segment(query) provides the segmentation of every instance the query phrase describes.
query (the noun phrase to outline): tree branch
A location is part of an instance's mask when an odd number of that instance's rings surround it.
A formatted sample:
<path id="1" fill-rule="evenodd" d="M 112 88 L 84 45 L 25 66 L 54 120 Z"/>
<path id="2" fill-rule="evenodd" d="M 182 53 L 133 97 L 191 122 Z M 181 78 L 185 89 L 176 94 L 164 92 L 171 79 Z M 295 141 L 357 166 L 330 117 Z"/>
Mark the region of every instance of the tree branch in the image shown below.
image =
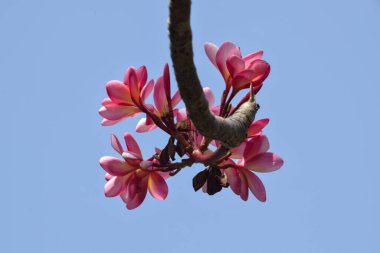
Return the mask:
<path id="1" fill-rule="evenodd" d="M 241 105 L 239 109 L 232 115 L 228 118 L 223 118 L 212 114 L 208 107 L 208 103 L 204 95 L 202 87 L 197 74 L 193 59 L 192 38 L 192 33 L 190 23 L 190 14 L 191 0 L 170 0 L 169 32 L 171 55 L 173 61 L 173 65 L 180 93 L 188 111 L 190 117 L 197 129 L 201 134 L 209 138 L 221 141 L 222 145 L 227 148 L 237 147 L 246 137 L 246 133 L 248 128 L 252 122 L 259 107 L 254 100 L 250 100 Z"/>

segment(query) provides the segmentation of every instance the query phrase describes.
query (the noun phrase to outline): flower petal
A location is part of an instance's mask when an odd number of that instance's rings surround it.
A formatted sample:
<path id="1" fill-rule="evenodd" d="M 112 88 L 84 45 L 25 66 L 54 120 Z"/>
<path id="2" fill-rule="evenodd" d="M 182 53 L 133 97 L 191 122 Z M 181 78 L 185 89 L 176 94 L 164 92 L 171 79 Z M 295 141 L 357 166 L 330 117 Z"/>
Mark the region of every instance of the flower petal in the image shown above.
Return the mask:
<path id="1" fill-rule="evenodd" d="M 145 66 L 142 66 L 136 70 L 135 69 L 136 78 L 137 76 L 139 90 L 141 91 L 145 85 L 147 80 L 147 70 Z"/>
<path id="2" fill-rule="evenodd" d="M 269 152 L 265 152 L 267 153 L 262 153 L 248 160 L 245 160 L 244 167 L 250 170 L 252 170 L 258 172 L 272 172 L 277 170 L 281 168 L 284 163 L 283 159 L 277 155 L 273 153 Z"/>
<path id="3" fill-rule="evenodd" d="M 215 99 L 211 89 L 208 87 L 204 87 L 203 90 L 205 96 L 207 101 L 208 101 L 209 108 L 211 108 L 215 105 L 214 104 Z"/>
<path id="4" fill-rule="evenodd" d="M 270 72 L 270 66 L 266 61 L 260 60 L 256 60 L 252 62 L 248 68 L 254 71 L 255 72 L 255 76 L 252 79 L 252 85 L 254 86 L 260 84 L 266 79 Z"/>
<path id="5" fill-rule="evenodd" d="M 157 79 L 154 89 L 154 93 L 153 96 L 155 105 L 160 115 L 162 115 L 165 113 L 163 112 L 168 112 L 168 104 L 165 92 L 164 81 L 163 77 L 162 76 Z"/>
<path id="6" fill-rule="evenodd" d="M 117 137 L 115 136 L 117 135 L 111 134 L 111 145 L 114 149 L 117 152 L 121 155 L 123 153 L 123 149 Z"/>
<path id="7" fill-rule="evenodd" d="M 248 199 L 248 186 L 247 179 L 246 179 L 244 174 L 243 173 L 239 173 L 239 176 L 241 180 L 240 196 L 242 200 L 247 201 Z"/>
<path id="8" fill-rule="evenodd" d="M 179 91 L 177 91 L 173 96 L 171 102 L 172 102 L 172 106 L 173 108 L 181 101 L 181 97 Z"/>
<path id="9" fill-rule="evenodd" d="M 114 157 L 107 156 L 100 158 L 100 166 L 108 173 L 114 176 L 123 176 L 134 170 L 136 168 L 134 168 L 129 165 L 124 161 L 118 159 Z"/>
<path id="10" fill-rule="evenodd" d="M 228 78 L 230 75 L 227 68 L 226 62 L 228 58 L 235 55 L 241 58 L 241 55 L 239 47 L 237 47 L 234 43 L 230 42 L 224 42 L 218 50 L 215 59 L 219 70 L 223 76 L 226 82 L 227 80 L 228 82 Z"/>
<path id="11" fill-rule="evenodd" d="M 264 135 L 258 135 L 260 136 L 255 136 L 250 140 L 247 143 L 246 148 L 243 155 L 245 161 L 247 161 L 258 155 L 258 154 L 266 152 L 269 148 L 269 143 L 268 138 Z"/>
<path id="12" fill-rule="evenodd" d="M 165 181 L 160 174 L 159 174 L 155 172 L 151 172 L 149 176 L 148 183 L 148 188 L 151 195 L 155 198 L 159 200 L 163 200 L 167 197 L 168 191 L 168 187 Z"/>
<path id="13" fill-rule="evenodd" d="M 254 61 L 262 58 L 263 54 L 263 52 L 264 51 L 260 50 L 259 51 L 252 53 L 243 57 L 243 59 L 245 62 L 245 68 L 249 68 L 247 67 Z"/>
<path id="14" fill-rule="evenodd" d="M 126 105 L 133 105 L 133 103 L 131 99 L 129 87 L 122 82 L 116 80 L 112 80 L 107 83 L 106 86 L 107 93 L 109 97 L 114 103 Z"/>
<path id="15" fill-rule="evenodd" d="M 148 177 L 144 177 L 139 181 L 136 194 L 134 198 L 130 200 L 129 201 L 126 205 L 127 209 L 131 210 L 136 208 L 141 205 L 145 198 L 147 193 L 147 185 Z"/>
<path id="16" fill-rule="evenodd" d="M 206 54 L 211 62 L 212 62 L 214 66 L 218 68 L 217 64 L 216 63 L 216 56 L 218 49 L 219 48 L 215 45 L 211 43 L 207 42 L 208 43 L 205 43 L 204 47 Z"/>
<path id="17" fill-rule="evenodd" d="M 148 84 L 145 86 L 144 87 L 141 92 L 141 101 L 144 103 L 146 99 L 150 94 L 153 89 L 154 85 L 154 81 L 152 80 L 150 80 Z"/>
<path id="18" fill-rule="evenodd" d="M 225 174 L 227 175 L 227 180 L 230 186 L 232 191 L 237 195 L 240 195 L 241 189 L 241 180 L 238 173 L 237 169 L 230 167 L 225 170 Z"/>
<path id="19" fill-rule="evenodd" d="M 183 108 L 179 109 L 176 116 L 177 122 L 181 122 L 187 120 L 187 113 L 186 108 Z"/>
<path id="20" fill-rule="evenodd" d="M 269 119 L 267 118 L 263 119 L 261 119 L 256 121 L 252 123 L 248 129 L 247 134 L 248 137 L 251 137 L 259 133 L 260 133 L 265 126 L 269 123 Z"/>
<path id="21" fill-rule="evenodd" d="M 124 137 L 127 147 L 128 151 L 131 151 L 139 155 L 142 160 L 142 154 L 138 144 L 137 143 L 133 136 L 128 132 L 127 131 L 124 135 Z"/>
<path id="22" fill-rule="evenodd" d="M 107 181 L 104 187 L 104 192 L 106 197 L 114 197 L 120 194 L 124 187 L 124 181 L 123 177 L 114 176 L 116 177 L 112 177 L 109 181 Z"/>
<path id="23" fill-rule="evenodd" d="M 233 55 L 227 59 L 226 65 L 228 70 L 232 77 L 233 77 L 240 72 L 244 70 L 245 66 L 245 64 L 244 60 L 237 56 Z"/>
<path id="24" fill-rule="evenodd" d="M 101 122 L 101 125 L 104 126 L 111 126 L 116 124 L 124 119 L 125 118 L 122 118 L 118 120 L 110 120 L 103 118 Z"/>
<path id="25" fill-rule="evenodd" d="M 231 154 L 230 158 L 237 159 L 241 159 L 243 156 L 244 152 L 246 148 L 246 143 L 245 141 L 243 142 L 237 147 L 230 149 Z"/>
<path id="26" fill-rule="evenodd" d="M 141 110 L 134 106 L 128 106 L 116 104 L 112 103 L 113 104 L 108 104 L 100 108 L 99 113 L 101 116 L 109 120 L 114 121 L 118 121 L 124 118 L 130 117 L 131 116 L 139 112 Z"/>
<path id="27" fill-rule="evenodd" d="M 261 180 L 252 172 L 243 168 L 241 170 L 247 180 L 248 186 L 251 191 L 254 195 L 259 201 L 264 202 L 266 201 L 266 191 L 264 186 Z"/>
<path id="28" fill-rule="evenodd" d="M 145 118 L 141 118 L 136 127 L 136 132 L 140 133 L 147 132 L 154 130 L 154 129 L 158 127 L 154 124 L 155 123 L 148 125 L 147 123 L 147 119 Z"/>

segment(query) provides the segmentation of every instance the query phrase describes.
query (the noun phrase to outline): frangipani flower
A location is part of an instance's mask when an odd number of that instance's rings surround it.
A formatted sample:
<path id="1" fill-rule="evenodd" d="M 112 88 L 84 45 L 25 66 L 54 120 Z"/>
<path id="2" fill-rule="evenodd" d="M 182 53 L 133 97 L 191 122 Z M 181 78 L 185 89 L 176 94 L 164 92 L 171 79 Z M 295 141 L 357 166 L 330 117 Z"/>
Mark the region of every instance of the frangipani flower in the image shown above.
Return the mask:
<path id="1" fill-rule="evenodd" d="M 146 85 L 147 75 L 146 67 L 143 66 L 138 69 L 131 67 L 127 69 L 123 82 L 116 80 L 109 81 L 106 85 L 107 94 L 110 97 L 103 100 L 102 106 L 99 111 L 99 114 L 104 118 L 101 125 L 107 126 L 115 124 L 126 118 L 134 116 L 141 112 L 145 105 L 145 100 L 152 91 L 154 84 L 153 79 Z"/>
<path id="2" fill-rule="evenodd" d="M 110 197 L 120 196 L 125 203 L 128 209 L 133 209 L 139 206 L 144 200 L 148 190 L 153 197 L 159 200 L 164 200 L 168 193 L 168 187 L 165 181 L 166 175 L 168 174 L 153 170 L 152 165 L 154 163 L 160 163 L 156 160 L 150 161 L 144 161 L 139 147 L 137 143 L 131 134 L 127 133 L 124 136 L 127 148 L 124 151 L 119 141 L 115 135 L 111 135 L 111 146 L 125 159 L 121 160 L 114 157 L 107 156 L 100 158 L 100 165 L 106 172 L 106 178 L 107 182 L 104 188 L 105 196 Z"/>
<path id="3" fill-rule="evenodd" d="M 206 43 L 204 47 L 208 57 L 213 64 L 221 73 L 227 85 L 227 91 L 232 86 L 234 94 L 240 90 L 249 88 L 252 83 L 255 94 L 259 91 L 263 82 L 269 74 L 270 70 L 270 65 L 261 59 L 264 51 L 258 51 L 242 57 L 240 50 L 241 49 L 231 42 L 224 42 L 220 48 L 211 43 Z"/>
<path id="4" fill-rule="evenodd" d="M 174 107 L 179 103 L 181 99 L 180 95 L 178 91 L 174 94 L 171 99 L 170 77 L 168 64 L 165 64 L 163 75 L 157 79 L 156 83 L 154 87 L 154 91 L 153 95 L 155 107 L 151 106 L 147 107 L 149 111 L 155 114 L 160 119 L 167 116 Z M 147 118 L 142 118 L 138 123 L 136 127 L 136 132 L 148 132 L 158 127 L 154 123 L 148 115 Z"/>
<path id="5" fill-rule="evenodd" d="M 262 135 L 256 135 L 246 143 L 243 155 L 243 160 L 239 160 L 237 164 L 230 159 L 228 164 L 232 165 L 224 171 L 227 176 L 228 183 L 235 194 L 239 195 L 244 200 L 248 200 L 248 187 L 256 198 L 263 202 L 266 199 L 264 186 L 261 181 L 252 171 L 259 172 L 272 172 L 281 168 L 284 162 L 282 158 L 275 154 L 270 152 L 267 152 L 269 148 L 269 142 L 266 136 Z"/>

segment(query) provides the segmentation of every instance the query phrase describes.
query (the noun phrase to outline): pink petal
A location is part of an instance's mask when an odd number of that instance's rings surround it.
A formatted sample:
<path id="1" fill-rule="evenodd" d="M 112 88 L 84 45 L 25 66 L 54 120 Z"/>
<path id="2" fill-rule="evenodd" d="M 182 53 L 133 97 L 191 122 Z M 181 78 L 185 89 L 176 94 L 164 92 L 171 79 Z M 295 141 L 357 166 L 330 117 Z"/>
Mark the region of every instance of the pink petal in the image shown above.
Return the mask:
<path id="1" fill-rule="evenodd" d="M 263 119 L 261 119 L 256 121 L 251 124 L 247 132 L 247 136 L 250 137 L 251 137 L 257 134 L 269 123 L 269 119 L 267 118 Z"/>
<path id="2" fill-rule="evenodd" d="M 246 148 L 246 142 L 242 142 L 239 146 L 234 148 L 230 149 L 231 154 L 230 158 L 237 159 L 241 159 L 243 156 L 244 152 Z"/>
<path id="3" fill-rule="evenodd" d="M 104 192 L 106 197 L 114 197 L 120 194 L 124 187 L 124 180 L 122 177 L 114 176 L 116 177 L 112 177 L 109 181 L 107 181 L 104 187 Z"/>
<path id="4" fill-rule="evenodd" d="M 179 91 L 178 91 L 173 95 L 172 100 L 172 106 L 173 108 L 180 102 L 181 98 Z"/>
<path id="5" fill-rule="evenodd" d="M 211 89 L 208 87 L 204 87 L 203 90 L 205 96 L 207 101 L 208 101 L 209 108 L 212 108 L 214 105 L 214 101 L 215 99 Z"/>
<path id="6" fill-rule="evenodd" d="M 241 58 L 240 48 L 231 42 L 224 42 L 218 50 L 215 59 L 219 70 L 223 76 L 226 82 L 227 80 L 228 82 L 228 78 L 230 75 L 227 68 L 226 63 L 227 59 L 232 56 L 237 56 Z"/>
<path id="7" fill-rule="evenodd" d="M 245 66 L 245 62 L 239 57 L 234 55 L 228 58 L 226 63 L 227 67 L 228 70 L 232 77 L 233 77 L 240 72 L 244 70 Z"/>
<path id="8" fill-rule="evenodd" d="M 160 174 L 160 176 L 164 179 L 170 178 L 171 176 L 170 177 L 170 172 L 165 172 L 159 171 L 156 173 Z"/>
<path id="9" fill-rule="evenodd" d="M 254 70 L 246 69 L 236 75 L 233 79 L 232 84 L 235 90 L 238 91 L 242 89 L 249 88 L 252 80 L 255 76 L 255 74 L 256 74 Z"/>
<path id="10" fill-rule="evenodd" d="M 107 173 L 105 175 L 105 180 L 108 181 L 113 177 L 111 174 Z"/>
<path id="11" fill-rule="evenodd" d="M 241 181 L 240 196 L 242 200 L 247 201 L 248 199 L 248 184 L 244 174 L 243 173 L 239 173 L 239 174 Z"/>
<path id="12" fill-rule="evenodd" d="M 137 154 L 131 151 L 124 151 L 122 154 L 123 158 L 127 160 L 137 160 L 138 162 L 139 164 L 142 158 Z"/>
<path id="13" fill-rule="evenodd" d="M 256 60 L 252 62 L 248 68 L 254 71 L 255 72 L 255 76 L 252 79 L 252 81 L 253 85 L 257 85 L 260 84 L 266 79 L 270 72 L 270 66 L 266 61 L 260 60 Z"/>
<path id="14" fill-rule="evenodd" d="M 134 198 L 129 201 L 126 205 L 127 209 L 131 210 L 136 208 L 141 205 L 145 198 L 147 193 L 147 185 L 148 177 L 144 177 L 146 178 L 141 179 L 138 185 L 138 187 L 137 192 Z"/>
<path id="15" fill-rule="evenodd" d="M 153 163 L 153 161 L 145 160 L 140 162 L 140 167 L 144 169 L 149 169 L 147 168 L 152 167 Z"/>
<path id="16" fill-rule="evenodd" d="M 135 73 L 139 84 L 138 86 L 140 91 L 144 87 L 147 80 L 147 70 L 145 66 L 142 66 L 136 70 L 135 69 Z"/>
<path id="17" fill-rule="evenodd" d="M 167 197 L 168 193 L 168 187 L 165 181 L 161 176 L 161 175 L 155 172 L 151 172 L 153 173 L 150 173 L 148 181 L 148 188 L 151 195 L 155 198 L 159 200 L 163 200 Z"/>
<path id="18" fill-rule="evenodd" d="M 130 72 L 129 77 L 129 83 L 131 98 L 133 102 L 136 106 L 140 105 L 140 88 L 139 86 L 140 84 L 135 71 L 133 68 L 129 68 L 132 69 L 128 72 Z"/>
<path id="19" fill-rule="evenodd" d="M 146 123 L 146 118 L 141 118 L 136 127 L 136 132 L 140 133 L 147 132 L 154 130 L 154 129 L 158 127 L 154 124 L 148 125 Z"/>
<path id="20" fill-rule="evenodd" d="M 231 167 L 225 170 L 225 174 L 227 175 L 227 180 L 230 186 L 232 191 L 237 195 L 240 195 L 241 189 L 241 180 L 238 173 L 237 169 Z"/>
<path id="21" fill-rule="evenodd" d="M 254 195 L 259 201 L 264 202 L 266 201 L 266 191 L 264 186 L 261 180 L 252 172 L 243 168 L 242 170 L 241 170 L 244 174 L 247 180 L 249 188 Z"/>
<path id="22" fill-rule="evenodd" d="M 142 158 L 142 154 L 140 149 L 139 146 L 136 141 L 130 133 L 126 132 L 124 135 L 124 137 L 127 147 L 128 151 L 131 151 L 137 154 Z"/>
<path id="23" fill-rule="evenodd" d="M 163 112 L 168 112 L 168 104 L 165 92 L 164 82 L 163 77 L 159 77 L 154 88 L 154 92 L 153 96 L 155 105 L 160 115 L 162 115 L 165 113 Z"/>
<path id="24" fill-rule="evenodd" d="M 104 119 L 101 121 L 101 125 L 104 126 L 111 126 L 116 124 L 124 119 L 125 118 L 122 118 L 118 120 L 112 120 Z"/>
<path id="25" fill-rule="evenodd" d="M 211 43 L 207 42 L 208 43 L 205 43 L 204 47 L 206 54 L 211 62 L 212 62 L 215 67 L 218 67 L 216 63 L 216 56 L 218 49 L 219 48 L 215 45 Z"/>
<path id="26" fill-rule="evenodd" d="M 133 105 L 130 95 L 129 87 L 122 82 L 116 80 L 112 80 L 107 83 L 106 86 L 107 93 L 110 98 L 114 103 L 126 105 Z"/>
<path id="27" fill-rule="evenodd" d="M 143 103 L 150 94 L 153 89 L 154 85 L 154 81 L 152 80 L 150 80 L 148 84 L 145 86 L 144 87 L 141 92 L 141 99 Z"/>
<path id="28" fill-rule="evenodd" d="M 245 160 L 244 167 L 250 170 L 252 170 L 258 172 L 272 172 L 277 170 L 281 168 L 284 163 L 283 159 L 277 155 L 273 153 L 269 152 L 265 152 L 267 153 L 262 153 L 248 160 Z"/>
<path id="29" fill-rule="evenodd" d="M 264 51 L 260 50 L 259 51 L 252 53 L 244 57 L 243 58 L 244 62 L 245 60 L 245 68 L 249 68 L 247 67 L 254 61 L 262 58 L 263 54 L 263 52 Z"/>
<path id="30" fill-rule="evenodd" d="M 103 98 L 102 104 L 103 106 L 114 103 L 115 102 L 111 102 L 113 101 L 109 98 L 105 98 L 104 100 Z"/>
<path id="31" fill-rule="evenodd" d="M 245 161 L 247 161 L 258 155 L 258 154 L 266 152 L 269 148 L 269 143 L 268 139 L 265 135 L 261 135 L 259 136 L 255 136 L 250 140 L 247 143 L 246 148 L 243 155 Z"/>
<path id="32" fill-rule="evenodd" d="M 179 109 L 177 113 L 177 122 L 181 122 L 187 120 L 187 115 L 186 108 L 181 108 L 183 109 Z"/>
<path id="33" fill-rule="evenodd" d="M 117 135 L 111 134 L 111 144 L 115 151 L 119 153 L 121 155 L 123 153 L 123 149 L 117 137 L 115 136 Z"/>
<path id="34" fill-rule="evenodd" d="M 114 103 L 112 104 L 107 104 L 107 105 L 100 108 L 99 113 L 101 116 L 109 120 L 113 121 L 117 121 L 127 117 L 129 117 L 141 111 L 137 107 L 133 106 L 127 106 L 115 104 Z"/>
<path id="35" fill-rule="evenodd" d="M 108 173 L 114 176 L 123 176 L 134 170 L 134 168 L 130 166 L 124 161 L 118 159 L 114 157 L 107 156 L 100 158 L 100 166 Z"/>

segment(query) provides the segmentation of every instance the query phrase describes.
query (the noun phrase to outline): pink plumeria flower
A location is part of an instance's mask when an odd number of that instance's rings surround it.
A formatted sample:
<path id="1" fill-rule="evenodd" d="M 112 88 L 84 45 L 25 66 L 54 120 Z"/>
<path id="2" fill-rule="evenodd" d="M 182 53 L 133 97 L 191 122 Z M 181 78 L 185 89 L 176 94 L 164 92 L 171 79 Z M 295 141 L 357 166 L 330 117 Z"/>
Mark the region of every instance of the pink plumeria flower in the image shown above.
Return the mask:
<path id="1" fill-rule="evenodd" d="M 145 66 L 136 69 L 132 67 L 128 68 L 123 82 L 116 80 L 109 81 L 106 85 L 107 94 L 110 97 L 103 100 L 99 113 L 103 118 L 102 125 L 109 126 L 117 123 L 126 118 L 134 116 L 141 112 L 145 105 L 145 100 L 152 91 L 154 84 L 153 80 L 152 80 L 146 84 L 147 78 L 147 71 Z"/>
<path id="2" fill-rule="evenodd" d="M 265 135 L 256 135 L 246 143 L 245 149 L 243 155 L 243 159 L 235 163 L 231 160 L 229 160 L 230 167 L 224 171 L 227 176 L 227 179 L 233 192 L 238 195 L 244 200 L 248 200 L 248 187 L 256 198 L 261 201 L 266 201 L 265 188 L 261 181 L 252 171 L 257 172 L 272 172 L 281 168 L 284 162 L 282 158 L 275 154 L 270 152 L 267 152 L 269 148 L 269 141 Z"/>
<path id="3" fill-rule="evenodd" d="M 257 93 L 261 87 L 263 82 L 269 74 L 270 70 L 270 65 L 261 59 L 264 51 L 258 51 L 242 57 L 240 50 L 240 48 L 231 42 L 224 42 L 220 48 L 211 43 L 206 43 L 204 47 L 208 57 L 215 67 L 217 67 L 226 82 L 227 90 L 232 86 L 234 93 L 237 93 L 239 90 L 249 88 L 252 83 L 252 85 L 255 93 Z"/>
<path id="4" fill-rule="evenodd" d="M 174 107 L 179 103 L 181 99 L 180 95 L 178 91 L 171 98 L 170 77 L 168 64 L 165 64 L 163 75 L 157 79 L 154 89 L 153 97 L 154 99 L 155 109 L 153 106 L 149 106 L 148 109 L 150 112 L 155 114 L 160 119 L 167 116 Z M 146 118 L 142 118 L 138 123 L 136 127 L 136 132 L 148 132 L 158 127 L 155 124 L 148 115 Z M 177 111 L 174 111 L 174 117 Z"/>
<path id="5" fill-rule="evenodd" d="M 144 161 L 142 157 L 141 151 L 137 143 L 131 134 L 127 133 L 124 136 L 127 148 L 124 151 L 118 139 L 115 135 L 111 134 L 111 145 L 123 158 L 123 160 L 113 157 L 107 156 L 100 158 L 100 165 L 106 172 L 106 178 L 107 182 L 104 188 L 105 196 L 108 197 L 113 197 L 120 196 L 125 203 L 128 209 L 133 209 L 141 205 L 145 198 L 148 190 L 153 197 L 159 200 L 163 200 L 167 197 L 168 191 L 168 187 L 165 180 L 168 174 L 153 170 L 152 163 L 160 163 L 156 160 L 149 161 Z"/>

